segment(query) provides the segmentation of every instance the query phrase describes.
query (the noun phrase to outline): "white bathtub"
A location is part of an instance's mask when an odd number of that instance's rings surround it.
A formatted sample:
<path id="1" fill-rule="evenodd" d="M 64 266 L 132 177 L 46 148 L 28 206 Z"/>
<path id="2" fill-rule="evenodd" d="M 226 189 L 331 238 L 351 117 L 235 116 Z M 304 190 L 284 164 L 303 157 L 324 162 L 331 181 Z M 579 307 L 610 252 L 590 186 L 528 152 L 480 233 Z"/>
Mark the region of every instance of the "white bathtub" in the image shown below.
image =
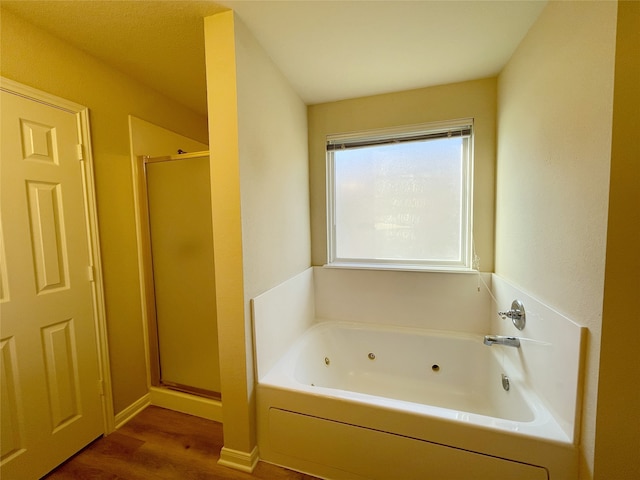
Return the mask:
<path id="1" fill-rule="evenodd" d="M 321 322 L 310 328 L 258 383 L 258 442 L 262 459 L 321 477 L 335 479 L 508 479 L 570 479 L 576 477 L 576 449 L 551 413 L 503 353 L 506 346 L 484 346 L 481 336 L 345 322 Z M 508 376 L 509 390 L 503 388 L 502 374 Z"/>

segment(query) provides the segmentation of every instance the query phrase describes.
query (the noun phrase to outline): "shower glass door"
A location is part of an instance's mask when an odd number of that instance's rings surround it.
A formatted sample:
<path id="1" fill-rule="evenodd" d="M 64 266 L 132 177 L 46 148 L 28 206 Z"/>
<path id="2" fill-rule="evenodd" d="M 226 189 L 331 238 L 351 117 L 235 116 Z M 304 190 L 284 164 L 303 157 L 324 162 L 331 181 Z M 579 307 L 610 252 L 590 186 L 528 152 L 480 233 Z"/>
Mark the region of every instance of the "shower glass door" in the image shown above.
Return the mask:
<path id="1" fill-rule="evenodd" d="M 144 158 L 144 165 L 146 180 L 147 208 L 155 310 L 155 321 L 160 385 L 210 397 L 220 398 L 220 381 L 216 313 L 214 263 L 208 152 L 160 158 Z"/>

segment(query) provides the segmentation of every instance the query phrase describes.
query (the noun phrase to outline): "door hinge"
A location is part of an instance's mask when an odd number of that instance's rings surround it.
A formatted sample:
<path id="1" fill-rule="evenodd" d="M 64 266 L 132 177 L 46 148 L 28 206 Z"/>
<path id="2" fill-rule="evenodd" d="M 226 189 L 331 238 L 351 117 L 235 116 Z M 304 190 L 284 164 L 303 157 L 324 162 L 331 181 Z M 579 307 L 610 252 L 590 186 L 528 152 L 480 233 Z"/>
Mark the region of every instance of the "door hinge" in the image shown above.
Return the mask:
<path id="1" fill-rule="evenodd" d="M 98 389 L 100 397 L 105 395 L 104 386 L 104 380 L 100 379 L 98 382 Z"/>
<path id="2" fill-rule="evenodd" d="M 90 265 L 88 267 L 88 278 L 90 282 L 95 282 L 95 270 L 94 266 Z"/>
<path id="3" fill-rule="evenodd" d="M 83 144 L 77 144 L 77 160 L 82 161 L 84 160 L 84 151 Z"/>

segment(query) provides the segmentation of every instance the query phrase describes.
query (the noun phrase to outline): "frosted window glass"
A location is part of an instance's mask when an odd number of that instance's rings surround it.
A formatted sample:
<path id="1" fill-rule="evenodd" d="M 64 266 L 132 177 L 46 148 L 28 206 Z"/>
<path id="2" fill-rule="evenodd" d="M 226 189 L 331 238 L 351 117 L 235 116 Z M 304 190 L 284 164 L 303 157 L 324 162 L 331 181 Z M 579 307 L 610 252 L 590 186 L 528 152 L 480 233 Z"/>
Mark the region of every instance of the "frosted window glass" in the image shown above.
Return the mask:
<path id="1" fill-rule="evenodd" d="M 469 139 L 460 137 L 334 151 L 335 225 L 335 259 L 432 262 L 459 262 L 463 260 L 463 248 L 462 227 L 464 206 L 463 191 L 465 174 L 464 143 Z"/>

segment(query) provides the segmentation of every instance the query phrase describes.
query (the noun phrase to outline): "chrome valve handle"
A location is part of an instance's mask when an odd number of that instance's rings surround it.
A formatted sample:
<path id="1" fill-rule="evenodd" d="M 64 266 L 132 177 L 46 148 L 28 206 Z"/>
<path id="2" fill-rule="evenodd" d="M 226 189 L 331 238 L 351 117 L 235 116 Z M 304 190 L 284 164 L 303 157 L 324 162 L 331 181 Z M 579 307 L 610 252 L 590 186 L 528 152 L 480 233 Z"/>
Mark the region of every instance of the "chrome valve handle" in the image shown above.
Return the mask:
<path id="1" fill-rule="evenodd" d="M 519 330 L 524 329 L 526 322 L 526 315 L 525 311 L 524 306 L 521 301 L 517 300 L 512 301 L 511 310 L 504 312 L 498 312 L 498 315 L 503 319 L 510 318 L 515 327 Z"/>

